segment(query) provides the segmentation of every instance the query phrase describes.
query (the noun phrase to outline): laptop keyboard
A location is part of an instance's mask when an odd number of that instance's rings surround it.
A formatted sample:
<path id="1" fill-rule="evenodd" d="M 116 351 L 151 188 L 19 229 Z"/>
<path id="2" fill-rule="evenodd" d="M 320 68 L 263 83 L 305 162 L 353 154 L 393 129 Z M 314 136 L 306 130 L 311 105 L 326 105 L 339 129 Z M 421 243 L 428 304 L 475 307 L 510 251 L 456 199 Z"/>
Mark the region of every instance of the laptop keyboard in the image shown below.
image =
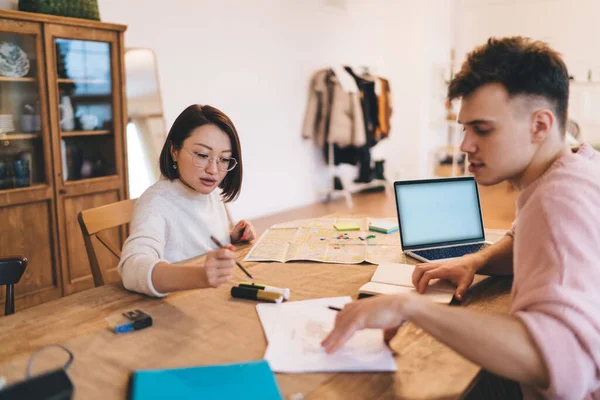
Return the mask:
<path id="1" fill-rule="evenodd" d="M 476 252 L 486 246 L 486 244 L 481 243 L 479 244 L 473 244 L 441 248 L 422 250 L 412 250 L 413 253 L 429 260 L 434 260 L 450 258 L 460 257 L 464 255 Z"/>

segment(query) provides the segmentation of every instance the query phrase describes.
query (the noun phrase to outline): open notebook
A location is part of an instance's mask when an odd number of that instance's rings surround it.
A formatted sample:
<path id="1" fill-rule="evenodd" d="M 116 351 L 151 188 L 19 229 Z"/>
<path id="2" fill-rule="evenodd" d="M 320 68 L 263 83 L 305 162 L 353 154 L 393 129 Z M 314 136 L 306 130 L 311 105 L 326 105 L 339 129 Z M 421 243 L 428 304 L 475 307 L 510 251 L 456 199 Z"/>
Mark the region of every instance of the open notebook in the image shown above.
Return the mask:
<path id="1" fill-rule="evenodd" d="M 378 266 L 371 280 L 360 288 L 358 298 L 362 298 L 380 294 L 413 293 L 418 294 L 418 293 L 412 282 L 412 275 L 415 265 L 392 263 L 383 263 Z M 426 291 L 422 295 L 434 302 L 449 304 L 452 299 L 457 287 L 448 281 L 436 279 L 430 282 Z M 470 288 L 487 278 L 487 276 L 481 275 L 476 275 Z"/>

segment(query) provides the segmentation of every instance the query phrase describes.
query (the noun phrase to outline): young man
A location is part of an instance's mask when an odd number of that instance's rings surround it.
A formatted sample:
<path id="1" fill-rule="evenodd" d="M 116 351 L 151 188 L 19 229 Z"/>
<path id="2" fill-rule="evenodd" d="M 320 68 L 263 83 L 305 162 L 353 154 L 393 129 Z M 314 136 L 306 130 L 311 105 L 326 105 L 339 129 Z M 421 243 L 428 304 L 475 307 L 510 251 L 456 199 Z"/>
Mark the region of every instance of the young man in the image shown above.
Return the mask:
<path id="1" fill-rule="evenodd" d="M 567 69 L 559 54 L 545 44 L 520 37 L 490 40 L 470 53 L 461 70 L 449 85 L 448 99 L 461 98 L 460 122 L 466 132 L 460 149 L 468 155 L 471 171 L 480 185 L 491 185 L 507 180 L 520 189 L 517 218 L 510 233 L 496 244 L 476 254 L 447 262 L 418 265 L 413 275 L 413 282 L 421 294 L 433 277 L 447 279 L 457 284 L 457 297 L 461 299 L 475 272 L 514 274 L 511 313 L 506 315 L 485 313 L 434 304 L 416 296 L 402 295 L 379 296 L 349 304 L 338 315 L 334 329 L 322 344 L 328 352 L 335 351 L 359 329 L 384 328 L 388 338 L 404 320 L 409 320 L 490 373 L 519 382 L 524 398 L 600 399 L 600 154 L 586 144 L 572 151 L 565 143 L 569 86 Z"/>

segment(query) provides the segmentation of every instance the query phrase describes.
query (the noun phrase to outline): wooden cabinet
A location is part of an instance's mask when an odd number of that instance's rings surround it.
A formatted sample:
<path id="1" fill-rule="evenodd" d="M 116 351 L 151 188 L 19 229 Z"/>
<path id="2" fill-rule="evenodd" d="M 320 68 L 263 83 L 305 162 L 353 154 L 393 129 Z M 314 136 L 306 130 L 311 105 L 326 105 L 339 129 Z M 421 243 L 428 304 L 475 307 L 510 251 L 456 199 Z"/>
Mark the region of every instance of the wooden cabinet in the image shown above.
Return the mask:
<path id="1" fill-rule="evenodd" d="M 5 10 L 0 10 L 0 256 L 25 255 L 30 262 L 21 281 L 16 287 L 16 309 L 24 308 L 58 297 L 93 287 L 91 272 L 81 232 L 77 220 L 77 212 L 128 198 L 125 135 L 126 118 L 125 101 L 123 26 L 92 21 Z M 117 260 L 105 249 L 99 247 L 100 257 L 112 280 L 118 279 L 116 268 Z M 125 230 L 115 229 L 107 234 L 116 243 L 124 241 Z"/>

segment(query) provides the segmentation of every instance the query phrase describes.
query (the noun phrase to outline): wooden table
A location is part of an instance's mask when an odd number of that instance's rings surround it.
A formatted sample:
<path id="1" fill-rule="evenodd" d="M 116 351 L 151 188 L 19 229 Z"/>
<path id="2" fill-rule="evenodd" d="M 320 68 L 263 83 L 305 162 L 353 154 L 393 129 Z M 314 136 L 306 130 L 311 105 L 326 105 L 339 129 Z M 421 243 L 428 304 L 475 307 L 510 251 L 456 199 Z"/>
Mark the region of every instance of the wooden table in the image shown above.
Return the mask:
<path id="1" fill-rule="evenodd" d="M 125 399 L 128 376 L 135 369 L 167 368 L 240 362 L 262 358 L 267 344 L 255 310 L 255 302 L 230 298 L 230 286 L 171 294 L 163 299 L 150 298 L 124 290 L 119 283 L 89 290 L 40 305 L 0 319 L 0 373 L 10 382 L 23 378 L 27 361 L 32 352 L 44 345 L 58 343 L 67 346 L 76 357 L 68 372 L 75 384 L 75 397 L 79 399 Z M 411 323 L 402 328 L 390 345 L 396 353 L 397 373 L 345 373 L 277 374 L 277 381 L 285 398 L 298 392 L 308 399 L 392 399 L 442 399 L 459 398 L 480 369 Z M 376 267 L 370 264 L 350 265 L 294 262 L 290 263 L 246 263 L 257 281 L 291 289 L 293 300 L 350 295 L 355 299 L 360 286 L 369 281 Z M 491 279 L 472 291 L 466 308 L 502 312 L 508 312 L 510 281 Z M 106 317 L 139 307 L 153 316 L 154 324 L 151 328 L 126 334 L 114 334 L 106 328 Z M 36 356 L 34 371 L 60 366 L 67 358 L 60 350 L 49 349 Z M 504 232 L 488 232 L 488 239 L 497 240 Z M 247 245 L 238 247 L 240 259 L 251 247 Z M 245 276 L 237 269 L 233 279 L 245 281 Z"/>

